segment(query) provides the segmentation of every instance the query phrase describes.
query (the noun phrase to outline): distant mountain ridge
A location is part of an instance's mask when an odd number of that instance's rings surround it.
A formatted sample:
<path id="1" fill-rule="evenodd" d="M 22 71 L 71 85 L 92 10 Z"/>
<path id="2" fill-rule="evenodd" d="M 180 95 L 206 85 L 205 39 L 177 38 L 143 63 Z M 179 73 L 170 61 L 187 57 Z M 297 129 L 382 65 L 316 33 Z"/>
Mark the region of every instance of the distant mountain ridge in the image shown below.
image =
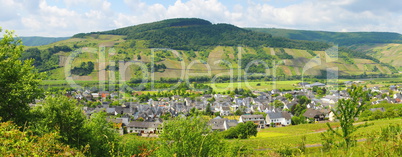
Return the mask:
<path id="1" fill-rule="evenodd" d="M 202 19 L 194 18 L 179 18 L 177 19 L 171 19 L 155 22 L 137 25 L 113 30 L 100 32 L 82 33 L 74 35 L 73 38 L 82 38 L 89 35 L 99 34 L 118 35 L 126 35 L 128 40 L 145 40 L 149 41 L 149 47 L 162 47 L 183 50 L 202 50 L 209 46 L 236 46 L 241 45 L 253 47 L 263 46 L 270 47 L 277 47 L 316 50 L 323 50 L 330 47 L 331 45 L 323 42 L 301 41 L 280 37 L 274 37 L 270 34 L 251 31 L 228 24 L 213 24 L 210 22 Z"/>
<path id="2" fill-rule="evenodd" d="M 68 39 L 72 37 L 43 37 L 34 36 L 30 37 L 20 37 L 22 41 L 25 46 L 38 46 L 47 45 L 56 42 Z"/>
<path id="3" fill-rule="evenodd" d="M 299 30 L 286 29 L 270 28 L 246 28 L 244 29 L 260 32 L 268 33 L 274 36 L 288 38 L 296 40 L 300 40 L 315 41 L 331 43 L 335 44 L 339 44 L 339 46 L 347 46 L 367 44 L 393 43 L 402 43 L 402 35 L 397 33 L 387 32 L 337 32 L 321 31 Z"/>

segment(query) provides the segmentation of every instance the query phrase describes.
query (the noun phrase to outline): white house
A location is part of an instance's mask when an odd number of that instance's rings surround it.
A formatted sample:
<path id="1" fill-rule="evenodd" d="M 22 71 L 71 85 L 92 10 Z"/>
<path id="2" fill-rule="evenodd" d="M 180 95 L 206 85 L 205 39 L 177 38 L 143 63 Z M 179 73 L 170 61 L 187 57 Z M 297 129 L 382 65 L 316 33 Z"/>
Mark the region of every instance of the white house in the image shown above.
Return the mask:
<path id="1" fill-rule="evenodd" d="M 258 125 L 259 128 L 264 128 L 266 123 L 265 124 L 265 119 L 263 115 L 241 115 L 239 119 L 239 123 L 245 123 L 249 121 L 251 121 L 255 124 Z"/>
<path id="2" fill-rule="evenodd" d="M 159 133 L 161 129 L 161 124 L 163 123 L 157 122 L 147 122 L 131 121 L 127 126 L 127 131 L 130 133 Z"/>
<path id="3" fill-rule="evenodd" d="M 270 112 L 272 113 L 268 113 L 266 117 L 266 123 L 270 125 L 271 124 L 273 123 L 275 126 L 283 126 L 290 125 L 291 123 L 291 115 L 287 112 Z"/>

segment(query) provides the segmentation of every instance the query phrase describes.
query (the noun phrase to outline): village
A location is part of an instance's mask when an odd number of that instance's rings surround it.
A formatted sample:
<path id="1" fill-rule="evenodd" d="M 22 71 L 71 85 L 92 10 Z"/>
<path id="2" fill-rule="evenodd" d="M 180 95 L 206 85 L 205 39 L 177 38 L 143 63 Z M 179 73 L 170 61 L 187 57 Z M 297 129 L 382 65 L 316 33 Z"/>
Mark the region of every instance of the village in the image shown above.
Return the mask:
<path id="1" fill-rule="evenodd" d="M 164 121 L 177 116 L 188 116 L 195 113 L 208 112 L 212 113 L 209 123 L 212 130 L 223 131 L 235 126 L 239 123 L 250 121 L 257 125 L 259 129 L 270 127 L 284 127 L 290 125 L 298 125 L 291 120 L 295 115 L 292 114 L 298 104 L 304 104 L 303 113 L 298 117 L 303 117 L 307 123 L 315 123 L 333 121 L 336 119 L 331 111 L 336 105 L 339 99 L 348 99 L 349 97 L 347 90 L 352 84 L 358 84 L 362 81 L 348 81 L 343 83 L 347 86 L 344 90 L 334 90 L 324 91 L 328 94 L 319 95 L 320 91 L 316 90 L 325 90 L 328 85 L 317 82 L 313 84 L 302 82 L 297 85 L 301 87 L 299 90 L 283 91 L 277 89 L 265 92 L 257 91 L 253 91 L 254 97 L 245 97 L 241 95 L 236 95 L 232 96 L 224 94 L 205 94 L 195 98 L 183 97 L 179 95 L 175 95 L 171 97 L 161 97 L 157 100 L 151 99 L 145 102 L 124 102 L 116 106 L 112 105 L 112 101 L 117 99 L 117 92 L 109 92 L 105 91 L 97 92 L 92 92 L 89 90 L 79 90 L 69 91 L 65 94 L 73 99 L 99 102 L 100 105 L 94 107 L 84 106 L 83 109 L 88 118 L 95 112 L 105 112 L 109 115 L 108 120 L 114 123 L 114 126 L 121 135 L 129 133 L 133 133 L 144 136 L 150 136 L 154 137 L 162 131 L 162 125 Z M 369 88 L 364 88 L 364 90 L 370 90 L 372 94 L 371 101 L 371 106 L 382 102 L 386 102 L 392 104 L 402 103 L 402 85 L 392 85 L 387 89 L 381 88 L 377 86 Z M 371 111 L 379 110 L 384 112 L 384 108 L 370 108 Z"/>

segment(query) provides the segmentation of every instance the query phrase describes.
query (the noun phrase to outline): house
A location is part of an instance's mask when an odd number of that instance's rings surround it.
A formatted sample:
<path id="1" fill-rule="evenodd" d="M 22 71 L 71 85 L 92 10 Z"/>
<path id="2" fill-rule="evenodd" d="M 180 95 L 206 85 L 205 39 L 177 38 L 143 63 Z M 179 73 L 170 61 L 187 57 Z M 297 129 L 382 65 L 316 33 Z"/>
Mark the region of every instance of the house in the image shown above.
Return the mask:
<path id="1" fill-rule="evenodd" d="M 127 126 L 127 131 L 130 133 L 148 133 L 146 134 L 159 133 L 161 130 L 161 125 L 162 123 L 158 121 L 159 122 L 152 122 L 142 121 L 144 122 L 136 121 L 131 121 Z"/>
<path id="2" fill-rule="evenodd" d="M 304 86 L 310 88 L 317 86 L 318 87 L 325 87 L 326 85 L 322 83 L 318 82 L 315 82 L 315 83 L 307 85 Z"/>
<path id="3" fill-rule="evenodd" d="M 393 96 L 397 103 L 398 103 L 402 102 L 402 94 L 400 93 L 396 93 L 398 94 L 394 94 L 394 96 Z"/>
<path id="4" fill-rule="evenodd" d="M 324 120 L 325 116 L 325 114 L 317 110 L 310 108 L 308 109 L 307 109 L 305 113 L 304 112 L 303 116 L 310 119 L 314 119 L 316 121 L 320 121 Z"/>
<path id="5" fill-rule="evenodd" d="M 371 88 L 372 92 L 380 92 L 380 87 L 376 86 Z"/>
<path id="6" fill-rule="evenodd" d="M 115 92 L 113 93 L 111 93 L 110 96 L 112 99 L 117 99 L 119 97 L 119 93 Z"/>
<path id="7" fill-rule="evenodd" d="M 324 114 L 324 119 L 328 119 L 330 121 L 334 121 L 336 119 L 335 114 L 331 111 L 333 110 L 327 109 L 322 109 L 318 110 L 323 114 Z"/>
<path id="8" fill-rule="evenodd" d="M 284 108 L 282 109 L 286 109 L 289 110 L 294 106 L 298 104 L 298 102 L 296 101 L 292 101 L 290 102 L 284 103 Z"/>
<path id="9" fill-rule="evenodd" d="M 307 85 L 311 84 L 306 82 L 305 82 L 302 82 L 298 83 L 299 86 L 304 87 Z"/>
<path id="10" fill-rule="evenodd" d="M 394 85 L 391 85 L 389 88 L 389 90 L 394 91 L 398 91 L 398 87 Z"/>
<path id="11" fill-rule="evenodd" d="M 266 115 L 266 124 L 269 125 L 273 124 L 273 126 L 283 126 L 290 125 L 291 123 L 291 115 L 287 112 L 271 112 Z"/>
<path id="12" fill-rule="evenodd" d="M 383 108 L 372 108 L 369 110 L 373 112 L 379 110 L 377 111 L 385 112 L 385 109 Z"/>
<path id="13" fill-rule="evenodd" d="M 100 96 L 105 99 L 106 97 L 110 96 L 110 93 L 107 91 L 101 91 L 100 93 L 99 91 L 99 96 Z"/>
<path id="14" fill-rule="evenodd" d="M 239 119 L 239 123 L 245 123 L 249 121 L 251 121 L 255 124 L 258 125 L 259 128 L 264 128 L 266 123 L 265 124 L 265 119 L 263 115 L 241 115 Z"/>
<path id="15" fill-rule="evenodd" d="M 346 81 L 344 82 L 345 86 L 350 86 L 354 84 L 354 82 L 352 81 Z"/>
<path id="16" fill-rule="evenodd" d="M 220 115 L 223 116 L 228 116 L 230 113 L 230 107 L 226 106 L 221 106 L 220 109 Z"/>
<path id="17" fill-rule="evenodd" d="M 182 97 L 178 95 L 174 95 L 170 98 L 173 100 L 180 100 L 181 98 Z"/>
<path id="18" fill-rule="evenodd" d="M 99 96 L 100 98 L 99 93 L 91 93 L 92 98 L 99 98 Z"/>
<path id="19" fill-rule="evenodd" d="M 216 130 L 221 131 L 228 130 L 229 128 L 237 126 L 238 122 L 235 120 L 229 120 L 226 118 L 222 118 L 218 116 L 218 117 L 215 118 L 210 120 L 208 123 L 212 128 L 212 130 Z"/>

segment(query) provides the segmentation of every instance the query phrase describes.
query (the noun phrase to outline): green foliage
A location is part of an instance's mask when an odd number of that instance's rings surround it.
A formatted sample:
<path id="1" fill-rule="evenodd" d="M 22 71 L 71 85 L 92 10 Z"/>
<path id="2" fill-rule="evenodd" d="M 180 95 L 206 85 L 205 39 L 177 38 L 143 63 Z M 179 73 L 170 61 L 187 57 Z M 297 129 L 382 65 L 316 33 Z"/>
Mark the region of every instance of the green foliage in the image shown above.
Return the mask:
<path id="1" fill-rule="evenodd" d="M 272 62 L 276 58 L 273 56 L 268 54 L 261 49 L 257 49 L 258 54 L 243 54 L 242 58 L 241 59 L 241 68 L 244 69 L 248 67 L 248 73 L 265 73 L 265 69 L 273 67 Z M 260 61 L 260 62 L 252 64 L 250 64 L 254 62 L 252 61 Z"/>
<path id="2" fill-rule="evenodd" d="M 28 132 L 24 131 L 20 131 L 20 128 L 16 126 L 16 125 L 9 121 L 10 122 L 4 122 L 0 123 L 0 156 L 85 156 L 81 152 L 75 149 L 69 147 L 69 146 L 62 143 L 57 140 L 61 137 L 56 133 L 51 133 L 45 134 L 41 137 L 32 135 Z"/>
<path id="3" fill-rule="evenodd" d="M 286 98 L 287 98 L 287 100 L 291 101 L 293 99 L 293 95 L 289 93 L 287 93 L 283 96 Z"/>
<path id="4" fill-rule="evenodd" d="M 279 154 L 281 156 L 295 156 L 298 151 L 297 152 L 297 148 L 292 148 L 291 146 L 282 144 L 277 148 L 276 147 L 275 152 Z"/>
<path id="5" fill-rule="evenodd" d="M 72 69 L 71 70 L 71 74 L 77 75 L 81 76 L 88 75 L 93 72 L 94 68 L 94 63 L 90 61 L 88 62 L 82 62 L 80 66 L 79 67 L 75 67 Z"/>
<path id="6" fill-rule="evenodd" d="M 211 128 L 207 125 L 207 121 L 202 119 L 199 117 L 178 117 L 173 120 L 163 123 L 163 131 L 159 137 L 160 146 L 156 153 L 159 156 L 223 156 L 225 144 L 221 137 L 216 133 L 211 131 Z"/>
<path id="7" fill-rule="evenodd" d="M 222 133 L 225 138 L 230 139 L 236 139 L 234 138 L 245 139 L 249 138 L 252 136 L 257 136 L 258 131 L 257 130 L 257 125 L 250 121 L 249 121 L 245 123 L 240 123 L 235 127 L 233 127 L 223 132 Z"/>
<path id="8" fill-rule="evenodd" d="M 192 18 L 193 19 L 170 19 L 152 23 L 144 24 L 103 32 L 94 32 L 89 34 L 102 34 L 127 35 L 129 39 L 149 40 L 149 47 L 164 47 L 183 50 L 204 50 L 211 46 L 223 45 L 224 46 L 232 46 L 243 45 L 253 47 L 257 47 L 262 45 L 272 47 L 279 47 L 294 48 L 318 50 L 323 50 L 329 47 L 329 45 L 324 43 L 304 41 L 288 40 L 290 39 L 279 37 L 273 37 L 269 34 L 265 33 L 260 33 L 251 31 L 227 24 L 212 24 L 208 21 L 205 20 Z M 83 34 L 77 34 L 72 37 L 81 37 L 86 36 Z"/>
<path id="9" fill-rule="evenodd" d="M 296 115 L 292 117 L 291 120 L 292 125 L 306 124 L 307 123 L 306 118 L 302 115 L 296 116 Z"/>
<path id="10" fill-rule="evenodd" d="M 42 105 L 34 108 L 32 112 L 33 118 L 31 123 L 32 129 L 35 134 L 42 135 L 54 132 L 60 133 L 60 141 L 63 143 L 80 150 L 85 150 L 86 155 L 99 156 L 111 156 L 118 149 L 118 136 L 116 132 L 112 127 L 112 126 L 106 119 L 106 112 L 93 113 L 90 119 L 86 119 L 80 106 L 77 106 L 77 101 L 64 96 L 49 96 Z"/>
<path id="11" fill-rule="evenodd" d="M 28 119 L 29 108 L 28 104 L 33 102 L 37 98 L 41 97 L 43 94 L 43 90 L 38 87 L 40 83 L 40 74 L 36 72 L 33 66 L 32 67 L 33 60 L 29 60 L 21 61 L 20 58 L 23 51 L 23 47 L 20 40 L 15 40 L 12 31 L 6 31 L 3 37 L 0 41 L 0 110 L 0 114 L 4 121 L 12 121 L 19 126 L 23 126 Z"/>
<path id="12" fill-rule="evenodd" d="M 352 133 L 356 131 L 359 127 L 354 127 L 353 124 L 355 122 L 355 118 L 357 118 L 365 107 L 365 101 L 369 100 L 369 92 L 367 91 L 363 91 L 363 89 L 364 88 L 353 85 L 348 91 L 349 95 L 350 95 L 350 99 L 340 99 L 336 108 L 331 110 L 334 114 L 336 118 L 340 121 L 341 131 L 341 133 L 340 133 L 336 131 L 331 127 L 329 123 L 327 123 L 330 132 L 331 132 L 335 135 L 342 138 L 344 143 L 346 147 L 347 148 L 351 147 L 355 141 L 353 138 Z"/>
<path id="13" fill-rule="evenodd" d="M 307 51 L 310 55 L 314 57 L 314 56 L 318 55 L 311 50 L 307 50 Z"/>
<path id="14" fill-rule="evenodd" d="M 276 108 L 283 108 L 284 106 L 284 105 L 280 100 L 276 100 L 271 104 Z"/>
<path id="15" fill-rule="evenodd" d="M 106 118 L 106 112 L 97 112 L 99 113 L 92 114 L 90 119 L 87 122 L 85 126 L 86 130 L 88 130 L 87 135 L 89 138 L 87 145 L 89 146 L 89 149 L 88 154 L 92 156 L 113 156 L 118 153 L 117 152 L 118 147 L 119 149 L 118 141 L 120 140 L 119 136 L 116 131 L 116 130 L 113 129 L 112 124 L 107 121 Z"/>
<path id="16" fill-rule="evenodd" d="M 33 65 L 40 71 L 46 71 L 54 69 L 59 67 L 59 56 L 55 54 L 61 51 L 65 52 L 69 52 L 73 50 L 69 47 L 65 45 L 62 46 L 55 46 L 48 48 L 44 50 L 40 50 L 37 48 L 30 48 L 26 50 L 22 53 L 21 59 L 24 60 L 30 59 L 34 59 Z"/>
<path id="17" fill-rule="evenodd" d="M 56 97 L 48 96 L 43 104 L 35 107 L 32 111 L 34 120 L 31 125 L 35 126 L 33 129 L 35 133 L 40 134 L 38 135 L 54 132 L 59 132 L 61 137 L 60 141 L 66 144 L 79 149 L 85 145 L 84 141 L 86 141 L 86 132 L 87 132 L 84 128 L 86 118 L 81 109 L 77 104 L 77 101 L 64 96 L 58 96 Z"/>
<path id="18" fill-rule="evenodd" d="M 242 110 L 238 109 L 237 109 L 234 114 L 238 116 L 242 115 L 243 114 Z"/>
<path id="19" fill-rule="evenodd" d="M 213 115 L 213 114 L 210 103 L 208 103 L 205 110 L 205 115 Z"/>
<path id="20" fill-rule="evenodd" d="M 140 156 L 138 157 L 150 156 L 154 155 L 154 152 L 158 149 L 157 145 L 156 140 L 147 138 L 140 137 L 135 134 L 125 134 L 119 145 L 119 150 L 113 155 L 118 156 Z"/>
<path id="21" fill-rule="evenodd" d="M 402 142 L 401 138 L 402 132 L 401 126 L 397 124 L 390 124 L 389 126 L 377 130 L 368 134 L 366 140 L 360 144 L 355 147 L 352 147 L 348 149 L 334 149 L 334 147 L 330 146 L 329 149 L 324 149 L 319 152 L 318 151 L 307 155 L 312 156 L 402 156 Z M 328 140 L 334 142 L 333 140 L 327 139 Z M 326 145 L 323 146 L 326 148 Z M 335 144 L 337 143 L 332 143 Z"/>
<path id="22" fill-rule="evenodd" d="M 298 104 L 291 107 L 290 112 L 295 116 L 300 116 L 297 118 L 295 118 L 295 120 L 301 122 L 299 123 L 293 123 L 296 124 L 304 123 L 303 120 L 304 119 L 302 115 L 303 115 L 307 108 L 307 104 L 308 104 L 312 101 L 305 96 L 297 96 L 298 102 Z"/>
<path id="23" fill-rule="evenodd" d="M 276 53 L 276 56 L 281 59 L 293 59 L 293 56 L 292 56 L 287 53 L 286 52 L 282 47 L 281 49 L 280 47 L 279 52 Z"/>

